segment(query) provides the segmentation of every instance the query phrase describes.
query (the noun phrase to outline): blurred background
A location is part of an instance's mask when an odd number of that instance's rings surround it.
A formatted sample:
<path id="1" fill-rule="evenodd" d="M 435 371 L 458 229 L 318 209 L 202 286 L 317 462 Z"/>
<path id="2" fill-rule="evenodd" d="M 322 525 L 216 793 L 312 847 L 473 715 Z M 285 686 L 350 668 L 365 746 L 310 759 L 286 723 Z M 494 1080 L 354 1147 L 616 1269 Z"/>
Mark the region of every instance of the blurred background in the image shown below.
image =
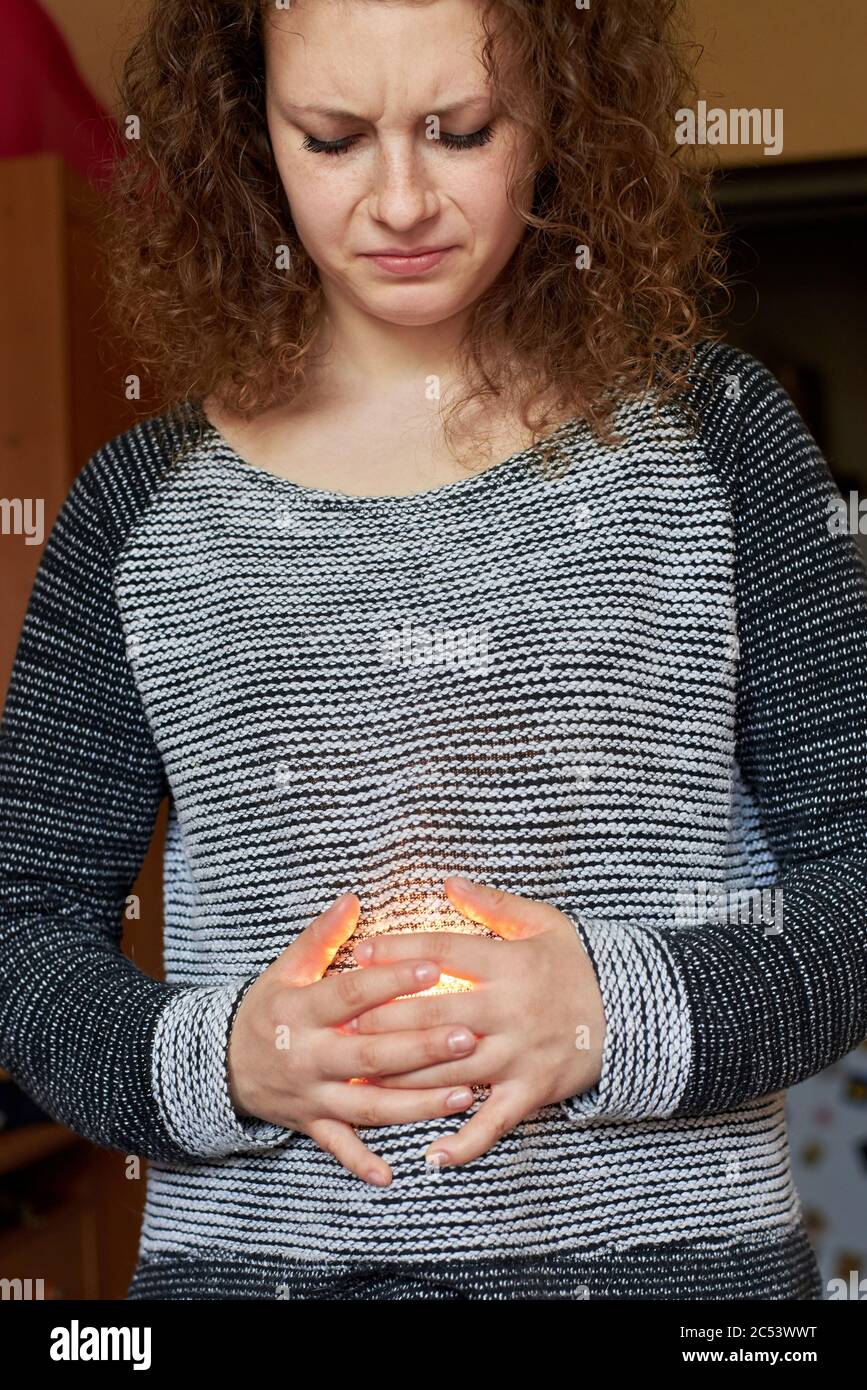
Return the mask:
<path id="1" fill-rule="evenodd" d="M 146 402 L 125 399 L 125 378 L 136 366 L 124 361 L 107 328 L 97 235 L 105 179 L 109 176 L 116 79 L 149 0 L 0 0 L 0 278 L 0 498 L 3 526 L 0 536 L 0 701 L 4 695 L 43 543 L 76 474 L 95 450 L 148 411 Z M 717 201 L 729 230 L 735 299 L 727 324 L 729 341 L 758 355 L 786 386 L 822 448 L 843 493 L 866 494 L 867 237 L 867 4 L 859 0 L 690 0 L 693 37 L 704 46 L 698 73 L 707 107 L 782 110 L 783 149 L 769 156 L 757 145 L 715 145 Z M 123 1299 L 134 1265 L 145 1182 L 125 1155 L 102 1151 L 49 1120 L 0 1071 L 0 1277 L 44 1279 L 45 1298 Z M 792 1089 L 788 1096 L 794 1176 L 825 1280 L 867 1269 L 867 1047 L 866 1043 L 827 1071 Z M 124 950 L 146 972 L 161 977 L 161 869 L 165 806 L 124 927 Z M 44 501 L 42 528 L 14 523 L 16 498 Z"/>

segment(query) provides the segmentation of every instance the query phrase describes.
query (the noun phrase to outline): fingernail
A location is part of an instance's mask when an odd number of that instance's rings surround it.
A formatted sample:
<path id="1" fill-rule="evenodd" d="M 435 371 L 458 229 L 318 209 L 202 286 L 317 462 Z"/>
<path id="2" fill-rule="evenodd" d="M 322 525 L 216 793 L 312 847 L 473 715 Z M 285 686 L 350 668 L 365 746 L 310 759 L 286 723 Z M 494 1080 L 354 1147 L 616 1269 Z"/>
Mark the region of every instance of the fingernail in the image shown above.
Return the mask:
<path id="1" fill-rule="evenodd" d="M 428 1165 L 439 1168 L 449 1161 L 449 1156 L 444 1150 L 434 1150 L 427 1154 L 425 1160 Z"/>
<path id="2" fill-rule="evenodd" d="M 376 1185 L 387 1186 L 388 1180 L 386 1175 L 379 1170 L 370 1170 L 367 1175 L 368 1181 Z"/>
<path id="3" fill-rule="evenodd" d="M 434 982 L 440 978 L 440 969 L 433 964 L 425 963 L 416 966 L 414 972 L 416 980 L 420 982 Z"/>
<path id="4" fill-rule="evenodd" d="M 472 1045 L 472 1036 L 463 1029 L 461 1029 L 451 1031 L 447 1037 L 447 1042 L 450 1050 L 455 1053 L 459 1053 L 466 1052 Z"/>
<path id="5" fill-rule="evenodd" d="M 464 877 L 456 875 L 451 876 L 453 882 L 461 888 L 472 889 L 475 885 L 469 880 Z"/>
<path id="6" fill-rule="evenodd" d="M 354 949 L 353 953 L 356 960 L 369 960 L 373 953 L 373 943 L 368 941 L 359 943 Z"/>
<path id="7" fill-rule="evenodd" d="M 462 1088 L 449 1094 L 446 1102 L 449 1108 L 463 1108 L 472 1102 L 472 1091 L 466 1088 Z"/>
<path id="8" fill-rule="evenodd" d="M 356 1017 L 351 1019 L 344 1024 L 345 1031 L 354 1032 L 358 1031 L 359 1025 L 358 1018 Z"/>

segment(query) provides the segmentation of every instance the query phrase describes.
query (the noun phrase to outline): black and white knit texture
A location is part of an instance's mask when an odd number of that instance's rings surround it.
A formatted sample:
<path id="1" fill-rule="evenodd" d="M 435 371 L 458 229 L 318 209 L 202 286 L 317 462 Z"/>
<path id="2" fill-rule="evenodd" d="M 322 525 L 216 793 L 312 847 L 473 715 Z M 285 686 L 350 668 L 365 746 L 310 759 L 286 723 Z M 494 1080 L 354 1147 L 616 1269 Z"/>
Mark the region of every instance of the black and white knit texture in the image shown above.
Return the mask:
<path id="1" fill-rule="evenodd" d="M 505 1298 L 537 1291 L 589 1297 L 820 1298 L 820 1282 L 790 1170 L 784 1091 L 845 1055 L 867 1035 L 867 586 L 854 540 L 828 526 L 829 501 L 838 495 L 824 460 L 784 390 L 759 361 L 730 347 L 704 344 L 696 362 L 695 425 L 674 408 L 624 400 L 617 412 L 623 443 L 606 449 L 575 421 L 556 431 L 564 467 L 546 476 L 531 449 L 463 480 L 407 497 L 356 497 L 298 485 L 242 461 L 213 428 L 184 445 L 176 412 L 141 423 L 96 452 L 76 480 L 47 542 L 24 623 L 3 719 L 0 752 L 0 1062 L 49 1113 L 100 1145 L 151 1159 L 134 1298 L 431 1297 Z M 474 1163 L 438 1171 L 424 1165 L 424 1148 L 465 1118 L 362 1130 L 396 1175 L 383 1190 L 361 1183 L 304 1134 L 235 1114 L 226 1085 L 226 1042 L 243 990 L 341 892 L 358 892 L 363 909 L 358 932 L 485 929 L 459 916 L 441 888 L 456 873 L 560 907 L 572 920 L 597 970 L 608 1022 L 600 1083 L 590 1091 L 538 1110 Z M 166 796 L 164 983 L 146 977 L 119 951 L 123 912 Z M 697 891 L 716 898 L 761 891 L 782 909 L 781 929 L 676 907 Z M 458 660 L 394 659 L 408 633 L 469 634 Z"/>

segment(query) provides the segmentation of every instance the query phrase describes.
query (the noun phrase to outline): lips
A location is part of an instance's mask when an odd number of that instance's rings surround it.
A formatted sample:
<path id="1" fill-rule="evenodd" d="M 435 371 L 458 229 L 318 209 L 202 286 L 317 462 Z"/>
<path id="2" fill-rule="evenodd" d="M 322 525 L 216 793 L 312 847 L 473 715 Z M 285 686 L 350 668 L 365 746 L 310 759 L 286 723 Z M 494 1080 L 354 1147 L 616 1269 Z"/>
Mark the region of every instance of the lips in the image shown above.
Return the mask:
<path id="1" fill-rule="evenodd" d="M 442 252 L 451 249 L 447 244 L 437 246 L 425 246 L 411 249 L 391 248 L 384 248 L 375 252 L 361 253 L 374 258 L 384 257 L 395 258 L 408 258 Z"/>
<path id="2" fill-rule="evenodd" d="M 387 251 L 372 253 L 364 253 L 365 257 L 371 260 L 381 269 L 390 274 L 402 276 L 420 275 L 434 268 L 454 248 L 450 247 L 428 248 L 418 248 L 411 252 L 401 251 Z"/>

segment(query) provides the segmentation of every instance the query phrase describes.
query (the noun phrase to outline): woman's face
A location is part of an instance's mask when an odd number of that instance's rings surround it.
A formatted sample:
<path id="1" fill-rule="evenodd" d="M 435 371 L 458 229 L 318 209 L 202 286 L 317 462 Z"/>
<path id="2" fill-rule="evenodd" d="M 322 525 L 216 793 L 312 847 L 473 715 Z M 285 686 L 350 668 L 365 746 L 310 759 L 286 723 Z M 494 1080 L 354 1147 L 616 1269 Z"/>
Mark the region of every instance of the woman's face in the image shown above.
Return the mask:
<path id="1" fill-rule="evenodd" d="M 421 4 L 387 0 L 294 0 L 289 10 L 270 9 L 265 27 L 267 121 L 275 157 L 299 237 L 319 271 L 327 301 L 334 306 L 345 300 L 378 319 L 405 326 L 433 325 L 461 312 L 478 298 L 508 261 L 526 228 L 506 202 L 510 158 L 525 159 L 527 143 L 505 114 L 493 110 L 486 74 L 477 56 L 482 38 L 474 0 L 430 0 Z M 373 253 L 441 248 L 445 253 L 417 263 L 377 261 Z"/>

